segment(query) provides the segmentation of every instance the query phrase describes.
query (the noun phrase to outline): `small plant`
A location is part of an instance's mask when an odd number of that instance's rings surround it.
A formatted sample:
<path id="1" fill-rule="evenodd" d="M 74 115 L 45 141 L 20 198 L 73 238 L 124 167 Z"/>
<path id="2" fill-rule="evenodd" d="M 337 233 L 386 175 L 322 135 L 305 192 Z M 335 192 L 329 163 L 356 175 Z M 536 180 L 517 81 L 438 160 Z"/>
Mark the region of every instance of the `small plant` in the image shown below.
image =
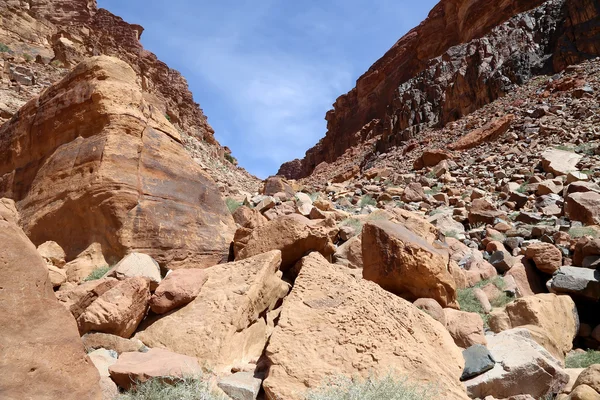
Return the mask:
<path id="1" fill-rule="evenodd" d="M 485 326 L 488 326 L 489 315 L 485 313 L 481 304 L 475 296 L 474 291 L 475 288 L 481 288 L 491 283 L 494 285 L 502 292 L 505 288 L 505 283 L 502 277 L 496 275 L 496 277 L 486 280 L 481 281 L 471 288 L 459 289 L 457 293 L 457 299 L 462 311 L 477 313 L 482 317 Z M 504 293 L 493 300 L 489 301 L 493 308 L 503 307 L 513 301 L 513 298 Z"/>
<path id="2" fill-rule="evenodd" d="M 561 145 L 557 145 L 553 147 L 558 150 L 570 152 L 575 152 L 575 148 L 569 146 Z"/>
<path id="3" fill-rule="evenodd" d="M 233 214 L 237 209 L 243 205 L 243 203 L 236 200 L 232 198 L 226 198 L 225 202 L 231 214 Z"/>
<path id="4" fill-rule="evenodd" d="M 50 64 L 55 67 L 58 68 L 63 68 L 64 66 L 64 64 L 59 60 L 53 60 Z"/>
<path id="5" fill-rule="evenodd" d="M 33 56 L 27 53 L 25 53 L 24 52 L 23 57 L 27 62 L 31 62 L 34 59 Z"/>
<path id="6" fill-rule="evenodd" d="M 171 117 L 167 114 L 165 114 L 165 118 L 170 122 L 171 122 Z"/>
<path id="7" fill-rule="evenodd" d="M 309 196 L 312 202 L 314 202 L 319 198 L 319 194 L 318 192 L 314 192 L 309 195 Z"/>
<path id="8" fill-rule="evenodd" d="M 589 236 L 595 239 L 600 238 L 600 233 L 598 230 L 591 227 L 574 227 L 569 230 L 568 234 L 574 239 L 578 239 L 587 236 Z"/>
<path id="9" fill-rule="evenodd" d="M 107 265 L 102 267 L 101 267 L 94 270 L 89 276 L 83 280 L 87 282 L 97 280 L 102 278 L 111 268 L 111 267 Z"/>
<path id="10" fill-rule="evenodd" d="M 427 195 L 432 195 L 432 196 L 441 192 L 441 187 L 437 186 L 436 186 L 423 192 Z"/>
<path id="11" fill-rule="evenodd" d="M 362 207 L 368 206 L 368 205 L 372 206 L 376 206 L 377 202 L 376 201 L 372 196 L 367 194 L 362 196 L 359 202 L 359 206 Z"/>
<path id="12" fill-rule="evenodd" d="M 396 378 L 391 375 L 379 379 L 375 378 L 369 378 L 364 380 L 357 378 L 338 377 L 329 380 L 319 388 L 308 392 L 304 400 L 353 400 L 357 399 L 364 400 L 430 400 L 437 399 L 438 393 L 433 387 L 420 385 L 410 382 L 405 378 Z"/>
<path id="13" fill-rule="evenodd" d="M 116 397 L 115 400 L 224 400 L 227 398 L 210 389 L 209 384 L 200 378 L 188 378 L 178 379 L 172 384 L 165 382 L 166 378 L 161 379 L 157 378 L 134 386 L 131 390 Z M 168 378 L 169 381 L 175 378 Z"/>
<path id="14" fill-rule="evenodd" d="M 574 353 L 567 355 L 565 362 L 567 368 L 586 368 L 594 364 L 600 364 L 600 351 L 589 350 L 584 353 Z"/>
<path id="15" fill-rule="evenodd" d="M 459 232 L 455 231 L 456 230 L 453 230 L 445 232 L 444 236 L 447 238 L 453 238 L 458 240 L 459 238 Z"/>
<path id="16" fill-rule="evenodd" d="M 363 223 L 361 220 L 354 218 L 347 218 L 340 223 L 340 226 L 347 226 L 352 228 L 358 234 L 362 233 Z"/>
<path id="17" fill-rule="evenodd" d="M 231 155 L 230 153 L 226 153 L 224 157 L 228 161 L 232 164 L 237 165 L 238 162 L 236 158 Z"/>
<path id="18" fill-rule="evenodd" d="M 10 52 L 10 48 L 6 45 L 4 43 L 0 43 L 0 52 Z"/>
<path id="19" fill-rule="evenodd" d="M 524 183 L 520 185 L 520 186 L 516 191 L 519 193 L 524 194 L 528 192 L 529 185 L 526 183 Z"/>

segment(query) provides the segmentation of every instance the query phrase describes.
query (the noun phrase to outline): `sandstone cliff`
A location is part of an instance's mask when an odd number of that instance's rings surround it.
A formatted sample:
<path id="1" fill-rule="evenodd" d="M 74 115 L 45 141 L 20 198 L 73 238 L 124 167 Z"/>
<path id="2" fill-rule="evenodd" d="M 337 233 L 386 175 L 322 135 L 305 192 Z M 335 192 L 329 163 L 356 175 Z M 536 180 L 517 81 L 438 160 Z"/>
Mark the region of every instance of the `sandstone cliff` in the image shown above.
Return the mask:
<path id="1" fill-rule="evenodd" d="M 425 127 L 444 125 L 474 111 L 507 93 L 515 85 L 521 84 L 537 74 L 560 70 L 569 65 L 599 54 L 600 32 L 600 13 L 596 2 L 589 0 L 525 0 L 496 2 L 492 8 L 483 1 L 442 0 L 431 12 L 426 20 L 402 38 L 358 80 L 355 89 L 337 99 L 333 109 L 327 113 L 328 133 L 315 147 L 308 150 L 303 160 L 295 160 L 281 166 L 279 174 L 292 178 L 307 177 L 321 163 L 331 163 L 353 147 L 375 138 L 379 141 L 378 150 L 384 150 L 412 137 Z"/>

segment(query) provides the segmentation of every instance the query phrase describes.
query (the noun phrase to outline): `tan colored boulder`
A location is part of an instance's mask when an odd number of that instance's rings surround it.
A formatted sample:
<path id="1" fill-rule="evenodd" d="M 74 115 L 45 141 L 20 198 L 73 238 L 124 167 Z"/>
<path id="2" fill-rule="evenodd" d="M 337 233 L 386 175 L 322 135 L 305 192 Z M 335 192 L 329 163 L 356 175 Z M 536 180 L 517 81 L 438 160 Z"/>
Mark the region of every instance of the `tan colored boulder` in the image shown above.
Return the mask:
<path id="1" fill-rule="evenodd" d="M 66 255 L 64 251 L 57 243 L 52 241 L 48 241 L 38 246 L 37 250 L 48 265 L 52 265 L 58 268 L 63 268 L 66 263 L 65 259 Z"/>
<path id="2" fill-rule="evenodd" d="M 136 72 L 125 62 L 113 57 L 101 56 L 86 59 L 61 80 L 19 109 L 19 118 L 12 119 L 0 127 L 0 183 L 0 197 L 7 195 L 16 200 L 24 230 L 35 244 L 54 239 L 65 251 L 68 259 L 72 259 L 94 242 L 99 242 L 109 263 L 113 263 L 129 252 L 146 252 L 160 263 L 171 267 L 185 263 L 208 267 L 227 257 L 235 229 L 235 224 L 214 182 L 192 158 L 183 146 L 180 134 L 165 117 L 165 108 L 154 105 L 153 96 L 146 92 Z"/>
<path id="3" fill-rule="evenodd" d="M 566 399 L 569 400 L 600 400 L 600 394 L 590 386 L 583 384 L 576 387 L 570 394 Z"/>
<path id="4" fill-rule="evenodd" d="M 425 193 L 420 183 L 411 183 L 405 187 L 404 191 L 402 195 L 402 201 L 407 202 L 405 203 L 418 202 L 423 201 L 426 197 Z"/>
<path id="5" fill-rule="evenodd" d="M 484 324 L 482 318 L 478 314 L 445 308 L 444 311 L 446 322 L 446 328 L 454 340 L 455 344 L 465 350 L 475 344 L 488 345 L 484 333 Z"/>
<path id="6" fill-rule="evenodd" d="M 480 375 L 465 382 L 470 398 L 486 398 L 490 396 L 500 399 L 521 395 L 528 395 L 536 399 L 546 396 L 560 393 L 570 378 L 561 367 L 559 362 L 546 350 L 532 339 L 531 334 L 527 329 L 519 328 L 501 332 L 500 334 L 487 337 L 489 350 L 496 362 L 494 368 Z"/>
<path id="7" fill-rule="evenodd" d="M 446 316 L 444 310 L 441 306 L 436 300 L 432 299 L 421 298 L 416 300 L 413 305 L 426 313 L 434 319 L 439 322 L 444 326 L 446 326 Z"/>
<path id="8" fill-rule="evenodd" d="M 266 179 L 263 185 L 260 190 L 260 193 L 267 196 L 273 196 L 278 193 L 283 192 L 291 198 L 295 193 L 295 192 L 289 183 L 283 178 L 279 176 L 273 176 Z"/>
<path id="9" fill-rule="evenodd" d="M 542 153 L 542 166 L 545 172 L 554 174 L 554 176 L 559 176 L 566 175 L 577 170 L 576 166 L 582 158 L 582 156 L 573 152 L 556 149 L 548 149 Z"/>
<path id="10" fill-rule="evenodd" d="M 588 386 L 600 394 L 600 364 L 594 364 L 584 370 L 579 376 L 574 385 L 574 389 L 582 385 L 586 385 Z"/>
<path id="11" fill-rule="evenodd" d="M 401 376 L 409 376 L 419 382 L 434 384 L 448 400 L 468 399 L 459 380 L 464 364 L 462 354 L 442 325 L 406 301 L 387 292 L 371 282 L 356 279 L 340 270 L 337 266 L 330 264 L 318 253 L 312 253 L 299 263 L 300 272 L 291 293 L 285 300 L 281 316 L 265 352 L 271 366 L 266 379 L 263 383 L 267 399 L 302 400 L 306 390 L 320 386 L 326 377 L 339 375 L 367 377 L 372 374 L 383 375 L 391 373 Z"/>
<path id="12" fill-rule="evenodd" d="M 578 333 L 579 321 L 577 310 L 573 301 L 569 296 L 558 296 L 554 294 L 540 294 L 519 299 L 507 305 L 504 309 L 493 311 L 489 320 L 489 325 L 492 331 L 497 332 L 518 327 L 528 328 L 534 339 L 560 361 L 564 362 L 565 356 L 572 348 L 574 339 Z"/>
<path id="13" fill-rule="evenodd" d="M 91 304 L 86 309 L 77 319 L 80 332 L 82 335 L 91 331 L 108 333 L 127 338 L 131 337 L 146 314 L 150 297 L 150 284 L 148 280 L 142 277 L 133 277 L 122 281 L 101 295 Z"/>
<path id="14" fill-rule="evenodd" d="M 470 208 L 469 207 L 468 219 L 471 224 L 486 224 L 490 225 L 495 224 L 496 218 L 500 218 L 506 216 L 506 213 L 498 210 L 491 202 L 484 198 L 480 198 L 473 201 Z"/>
<path id="15" fill-rule="evenodd" d="M 90 332 L 81 337 L 86 351 L 89 352 L 100 349 L 105 349 L 114 351 L 119 355 L 125 352 L 131 352 L 147 350 L 146 346 L 138 339 L 126 339 L 119 336 L 97 332 Z"/>
<path id="16" fill-rule="evenodd" d="M 68 311 L 58 303 L 52 289 L 45 263 L 36 248 L 17 225 L 18 215 L 12 201 L 2 200 L 0 206 L 0 322 L 0 398 L 8 400 L 35 399 L 40 400 L 52 400 L 56 399 L 75 400 L 85 399 L 100 400 L 99 374 L 85 353 L 77 331 L 76 323 Z"/>
<path id="17" fill-rule="evenodd" d="M 203 371 L 196 358 L 172 352 L 164 349 L 154 348 L 145 353 L 141 352 L 131 352 L 121 354 L 117 362 L 108 368 L 111 377 L 119 387 L 127 390 L 136 383 L 142 383 L 152 379 L 160 379 L 167 382 L 174 382 L 178 378 L 199 376 Z"/>
<path id="18" fill-rule="evenodd" d="M 585 369 L 586 368 L 569 368 L 565 369 L 565 371 L 569 376 L 569 381 L 565 387 L 563 389 L 563 393 L 571 393 L 579 376 Z"/>
<path id="19" fill-rule="evenodd" d="M 549 243 L 535 243 L 528 246 L 525 252 L 526 258 L 533 260 L 534 264 L 539 270 L 548 274 L 553 274 L 561 268 L 562 264 L 562 252 L 555 246 Z"/>
<path id="20" fill-rule="evenodd" d="M 456 283 L 448 269 L 449 255 L 446 249 L 437 248 L 433 245 L 402 226 L 388 221 L 371 221 L 364 225 L 362 233 L 363 267 L 363 277 L 378 284 L 385 289 L 410 301 L 420 298 L 432 298 L 439 302 L 443 307 L 456 307 Z"/>
<path id="21" fill-rule="evenodd" d="M 582 192 L 569 195 L 566 202 L 565 209 L 566 214 L 571 220 L 583 222 L 586 225 L 600 225 L 600 193 L 592 192 L 580 193 Z"/>
<path id="22" fill-rule="evenodd" d="M 106 278 L 84 283 L 71 289 L 61 290 L 55 293 L 56 297 L 60 301 L 62 305 L 66 307 L 76 319 L 84 312 L 86 308 L 90 305 L 99 297 L 103 294 L 117 285 L 118 281 L 113 278 Z"/>
<path id="23" fill-rule="evenodd" d="M 65 271 L 64 270 L 54 266 L 55 265 L 50 265 L 46 264 L 46 265 L 53 288 L 55 288 L 59 287 L 67 281 L 67 276 Z"/>
<path id="24" fill-rule="evenodd" d="M 82 252 L 73 260 L 65 265 L 65 269 L 67 270 L 67 278 L 68 282 L 77 283 L 81 282 L 97 269 L 108 266 L 103 254 L 101 246 L 99 243 L 94 243 Z"/>
<path id="25" fill-rule="evenodd" d="M 246 206 L 240 206 L 233 214 L 234 221 L 242 228 L 254 229 L 260 226 L 264 225 L 269 221 L 256 209 L 250 208 Z"/>
<path id="26" fill-rule="evenodd" d="M 523 297 L 532 296 L 539 293 L 544 293 L 547 291 L 540 275 L 540 271 L 528 262 L 523 263 L 517 263 L 507 272 L 506 276 L 510 276 L 514 279 L 516 286 L 516 297 Z"/>
<path id="27" fill-rule="evenodd" d="M 150 307 L 155 314 L 163 314 L 189 303 L 195 299 L 206 281 L 208 277 L 205 271 L 201 269 L 180 269 L 172 272 L 163 280 L 154 293 L 150 301 Z"/>
<path id="28" fill-rule="evenodd" d="M 207 279 L 195 300 L 183 307 L 164 316 L 148 319 L 143 323 L 135 337 L 150 347 L 160 347 L 178 353 L 196 357 L 216 372 L 230 372 L 232 367 L 258 361 L 268 340 L 267 325 L 263 315 L 279 306 L 279 302 L 287 294 L 289 287 L 280 277 L 281 252 L 276 250 L 268 253 L 231 263 L 219 265 L 206 269 Z"/>
<path id="29" fill-rule="evenodd" d="M 253 230 L 245 239 L 246 243 L 242 246 L 234 246 L 236 250 L 236 260 L 242 260 L 274 250 L 280 250 L 282 255 L 282 262 L 281 269 L 285 271 L 291 267 L 306 254 L 312 251 L 318 251 L 326 257 L 330 257 L 336 251 L 329 235 L 330 230 L 316 225 L 306 218 L 300 215 L 291 215 L 278 218 L 264 225 Z"/>
<path id="30" fill-rule="evenodd" d="M 100 374 L 100 383 L 102 394 L 104 400 L 111 400 L 116 398 L 119 393 L 117 386 L 111 378 L 108 369 L 117 362 L 116 354 L 112 353 L 106 349 L 97 349 L 88 354 L 90 359 Z"/>
<path id="31" fill-rule="evenodd" d="M 452 155 L 447 151 L 439 149 L 425 149 L 422 155 L 415 160 L 413 167 L 416 171 L 427 167 L 433 167 L 437 165 L 444 160 L 451 159 Z"/>
<path id="32" fill-rule="evenodd" d="M 514 114 L 509 114 L 497 119 L 496 119 L 484 126 L 469 133 L 462 137 L 456 142 L 448 146 L 449 149 L 454 150 L 464 150 L 472 148 L 484 143 L 496 140 L 507 132 L 515 118 Z"/>
<path id="33" fill-rule="evenodd" d="M 337 249 L 333 256 L 334 263 L 338 264 L 343 265 L 352 269 L 363 269 L 362 251 L 362 247 L 361 240 L 360 236 L 354 236 L 346 242 L 337 248 Z"/>
<path id="34" fill-rule="evenodd" d="M 160 268 L 157 262 L 148 255 L 140 253 L 131 253 L 126 256 L 103 276 L 106 277 L 112 277 L 121 280 L 133 277 L 142 277 L 147 279 L 150 283 L 150 290 L 154 291 L 161 281 L 161 275 Z"/>

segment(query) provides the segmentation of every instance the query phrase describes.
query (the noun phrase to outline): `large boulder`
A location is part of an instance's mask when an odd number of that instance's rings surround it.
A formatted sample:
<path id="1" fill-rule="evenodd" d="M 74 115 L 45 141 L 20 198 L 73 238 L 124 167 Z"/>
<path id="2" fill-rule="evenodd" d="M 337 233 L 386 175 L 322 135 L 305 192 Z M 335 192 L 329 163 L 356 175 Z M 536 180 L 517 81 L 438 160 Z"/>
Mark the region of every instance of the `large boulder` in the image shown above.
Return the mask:
<path id="1" fill-rule="evenodd" d="M 363 277 L 378 284 L 383 288 L 408 300 L 413 301 L 419 298 L 432 298 L 436 300 L 444 307 L 457 307 L 455 281 L 448 269 L 449 255 L 447 249 L 436 247 L 431 243 L 402 226 L 388 221 L 372 221 L 365 224 L 362 231 Z"/>
<path id="2" fill-rule="evenodd" d="M 102 252 L 102 246 L 98 243 L 92 243 L 73 260 L 66 264 L 65 268 L 67 272 L 67 281 L 71 283 L 79 283 L 83 281 L 97 269 L 107 267 L 107 263 Z"/>
<path id="3" fill-rule="evenodd" d="M 561 367 L 558 360 L 532 339 L 529 330 L 518 328 L 502 332 L 497 335 L 488 337 L 488 348 L 496 364 L 494 368 L 472 379 L 465 382 L 470 398 L 483 398 L 490 395 L 497 399 L 520 395 L 529 395 L 537 399 L 548 395 L 560 393 L 561 389 L 568 383 L 569 376 Z"/>
<path id="4" fill-rule="evenodd" d="M 484 333 L 484 324 L 483 320 L 479 314 L 455 310 L 446 308 L 444 312 L 446 323 L 446 328 L 449 332 L 454 340 L 455 344 L 461 348 L 466 349 L 476 344 L 486 345 L 487 343 Z"/>
<path id="5" fill-rule="evenodd" d="M 198 295 L 191 303 L 166 315 L 148 319 L 143 323 L 135 337 L 150 347 L 160 347 L 178 353 L 199 358 L 209 367 L 218 372 L 231 371 L 232 367 L 258 361 L 268 340 L 268 330 L 264 315 L 275 308 L 289 291 L 289 285 L 280 279 L 281 252 L 276 250 L 240 261 L 215 266 L 206 270 L 207 278 Z"/>
<path id="6" fill-rule="evenodd" d="M 409 377 L 421 383 L 430 383 L 439 388 L 445 399 L 468 399 L 459 381 L 464 365 L 462 354 L 442 325 L 406 301 L 387 292 L 371 282 L 356 279 L 343 271 L 338 266 L 328 263 L 319 253 L 313 253 L 301 260 L 298 266 L 300 273 L 290 294 L 285 300 L 281 316 L 265 352 L 271 366 L 266 379 L 263 383 L 267 399 L 302 400 L 306 389 L 320 386 L 325 378 L 342 375 L 367 377 L 371 374 L 384 375 L 390 373 Z"/>
<path id="7" fill-rule="evenodd" d="M 140 253 L 131 253 L 126 256 L 105 274 L 105 277 L 113 277 L 121 280 L 132 277 L 143 277 L 149 280 L 150 284 L 150 288 L 153 292 L 161 281 L 161 272 L 158 263 L 148 255 Z"/>
<path id="8" fill-rule="evenodd" d="M 328 229 L 317 225 L 301 215 L 291 215 L 278 218 L 253 230 L 244 239 L 237 242 L 234 247 L 236 251 L 235 258 L 241 260 L 274 250 L 280 250 L 282 258 L 282 270 L 287 270 L 305 255 L 312 251 L 317 251 L 329 258 L 335 251 Z"/>
<path id="9" fill-rule="evenodd" d="M 526 259 L 531 259 L 539 270 L 548 274 L 554 274 L 562 265 L 562 258 L 563 260 L 562 252 L 552 244 L 548 243 L 535 243 L 528 246 L 525 252 Z"/>
<path id="10" fill-rule="evenodd" d="M 150 301 L 150 306 L 153 312 L 157 314 L 162 314 L 187 304 L 194 300 L 197 296 L 208 277 L 203 269 L 181 269 L 172 272 L 163 280 L 154 293 Z"/>
<path id="11" fill-rule="evenodd" d="M 570 219 L 575 221 L 579 221 L 587 225 L 600 225 L 600 193 L 592 192 L 587 192 L 583 193 L 575 193 L 568 196 L 565 208 L 565 212 Z"/>
<path id="12" fill-rule="evenodd" d="M 600 392 L 600 364 L 594 364 L 582 371 L 578 377 L 574 385 L 574 388 L 584 385 L 588 386 L 595 390 L 596 392 Z"/>
<path id="13" fill-rule="evenodd" d="M 65 251 L 68 259 L 72 259 L 94 242 L 99 242 L 109 263 L 118 262 L 126 253 L 138 251 L 146 252 L 160 263 L 177 265 L 187 263 L 209 266 L 217 263 L 227 256 L 235 228 L 235 224 L 214 182 L 184 149 L 179 132 L 164 118 L 164 111 L 147 103 L 141 81 L 127 63 L 111 57 L 101 56 L 88 59 L 80 64 L 63 79 L 26 104 L 19 112 L 19 118 L 14 118 L 0 128 L 0 195 L 16 199 L 24 230 L 36 245 L 54 239 Z"/>
<path id="14" fill-rule="evenodd" d="M 348 268 L 355 269 L 363 269 L 362 251 L 362 247 L 361 240 L 360 236 L 356 236 L 351 238 L 346 242 L 339 246 L 333 256 L 333 259 L 336 264 L 347 266 Z"/>
<path id="15" fill-rule="evenodd" d="M 563 362 L 567 353 L 572 349 L 573 343 L 579 329 L 579 319 L 577 310 L 573 301 L 569 296 L 558 296 L 554 294 L 538 294 L 538 295 L 521 298 L 509 304 L 503 309 L 494 311 L 489 320 L 490 327 L 494 332 L 498 332 L 518 327 L 528 328 L 533 338 L 556 358 Z"/>
<path id="16" fill-rule="evenodd" d="M 458 141 L 448 146 L 449 149 L 454 150 L 466 150 L 478 146 L 483 143 L 496 140 L 507 132 L 515 118 L 514 114 L 509 114 L 494 120 L 482 127 L 474 130 L 463 136 Z"/>
<path id="17" fill-rule="evenodd" d="M 74 318 L 55 298 L 44 261 L 22 230 L 17 225 L 18 215 L 12 201 L 2 200 L 0 206 L 0 330 L 0 398 L 8 400 L 35 399 L 44 400 L 64 399 L 69 400 L 91 399 L 101 400 L 100 377 L 98 372 L 85 353 Z"/>
<path id="18" fill-rule="evenodd" d="M 548 149 L 542 153 L 542 166 L 545 171 L 553 174 L 556 176 L 566 175 L 577 170 L 576 166 L 582 158 L 582 156 L 576 153 L 557 149 Z"/>

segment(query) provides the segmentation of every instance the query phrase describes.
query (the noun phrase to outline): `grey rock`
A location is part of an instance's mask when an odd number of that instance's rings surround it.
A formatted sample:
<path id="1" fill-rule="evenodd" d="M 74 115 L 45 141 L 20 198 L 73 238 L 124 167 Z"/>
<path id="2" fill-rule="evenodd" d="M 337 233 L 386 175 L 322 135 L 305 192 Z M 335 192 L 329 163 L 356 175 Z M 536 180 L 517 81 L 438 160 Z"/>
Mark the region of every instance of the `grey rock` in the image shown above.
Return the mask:
<path id="1" fill-rule="evenodd" d="M 256 400 L 262 384 L 262 380 L 254 377 L 254 374 L 250 372 L 239 372 L 221 379 L 218 383 L 218 387 L 222 389 L 232 400 Z"/>
<path id="2" fill-rule="evenodd" d="M 495 367 L 495 360 L 487 348 L 480 344 L 476 344 L 463 351 L 463 356 L 465 360 L 465 367 L 460 380 L 463 381 L 473 378 L 490 370 Z"/>
<path id="3" fill-rule="evenodd" d="M 566 266 L 560 268 L 549 283 L 552 292 L 559 293 L 563 293 L 581 296 L 594 301 L 600 300 L 600 271 L 592 269 Z"/>

